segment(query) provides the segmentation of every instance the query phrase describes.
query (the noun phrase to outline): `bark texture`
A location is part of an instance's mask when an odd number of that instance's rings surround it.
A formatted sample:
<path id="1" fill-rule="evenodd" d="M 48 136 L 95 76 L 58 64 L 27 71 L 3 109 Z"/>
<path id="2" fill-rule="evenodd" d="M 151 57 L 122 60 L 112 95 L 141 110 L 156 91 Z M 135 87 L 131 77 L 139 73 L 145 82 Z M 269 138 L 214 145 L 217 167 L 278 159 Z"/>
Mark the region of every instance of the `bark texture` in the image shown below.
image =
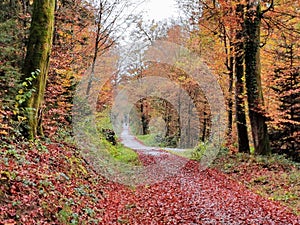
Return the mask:
<path id="1" fill-rule="evenodd" d="M 244 34 L 243 32 L 244 24 L 241 24 L 241 28 L 237 31 L 236 38 L 237 42 L 235 44 L 235 64 L 234 62 L 236 80 L 235 85 L 235 89 L 236 111 L 237 135 L 238 135 L 238 148 L 239 152 L 251 153 L 250 152 L 247 123 L 246 119 L 245 106 L 245 98 L 244 100 L 245 92 L 244 88 L 245 84 L 244 79 L 245 74 L 244 67 L 244 47 L 243 38 Z M 238 17 L 242 19 L 243 22 L 244 16 L 244 5 L 241 4 L 237 6 L 236 13 Z"/>
<path id="2" fill-rule="evenodd" d="M 247 90 L 248 102 L 249 114 L 252 132 L 253 141 L 256 154 L 266 155 L 271 153 L 267 128 L 265 115 L 261 112 L 261 108 L 264 104 L 262 89 L 261 79 L 260 46 L 261 11 L 259 1 L 255 1 L 249 0 L 247 6 L 245 21 L 245 31 L 246 35 L 245 46 L 245 53 L 246 75 L 246 86 Z"/>
<path id="3" fill-rule="evenodd" d="M 38 135 L 43 135 L 41 123 L 42 114 L 41 107 L 43 101 L 49 66 L 50 55 L 53 35 L 54 23 L 54 18 L 55 0 L 34 0 L 33 11 L 29 40 L 27 48 L 27 52 L 23 68 L 23 82 L 26 78 L 31 77 L 31 73 L 40 70 L 40 71 L 37 77 L 34 81 L 32 87 L 35 90 L 31 96 L 27 101 L 25 106 L 28 112 L 27 119 L 28 117 L 28 123 L 25 130 L 24 135 L 31 139 Z"/>

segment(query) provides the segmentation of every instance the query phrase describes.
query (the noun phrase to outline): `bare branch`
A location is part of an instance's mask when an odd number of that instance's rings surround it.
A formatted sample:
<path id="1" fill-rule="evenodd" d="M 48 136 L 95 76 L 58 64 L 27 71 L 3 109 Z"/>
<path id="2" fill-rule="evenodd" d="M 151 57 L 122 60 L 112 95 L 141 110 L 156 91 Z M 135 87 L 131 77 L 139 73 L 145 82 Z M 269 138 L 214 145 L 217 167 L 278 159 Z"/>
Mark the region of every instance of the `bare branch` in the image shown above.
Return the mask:
<path id="1" fill-rule="evenodd" d="M 274 0 L 271 0 L 271 2 L 268 8 L 264 10 L 262 10 L 261 15 L 262 16 L 267 12 L 274 9 Z"/>

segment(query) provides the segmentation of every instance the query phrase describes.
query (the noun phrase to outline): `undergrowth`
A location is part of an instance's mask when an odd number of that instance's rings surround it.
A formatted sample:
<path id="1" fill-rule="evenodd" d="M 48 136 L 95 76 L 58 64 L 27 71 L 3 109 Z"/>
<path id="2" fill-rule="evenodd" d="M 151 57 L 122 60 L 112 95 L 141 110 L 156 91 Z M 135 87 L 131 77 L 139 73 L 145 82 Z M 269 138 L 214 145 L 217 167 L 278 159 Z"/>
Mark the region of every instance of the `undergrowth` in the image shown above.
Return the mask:
<path id="1" fill-rule="evenodd" d="M 222 152 L 210 167 L 218 169 L 227 174 L 237 181 L 241 183 L 254 192 L 271 200 L 279 201 L 284 205 L 288 206 L 296 215 L 300 215 L 300 164 L 292 161 L 283 155 L 259 156 L 242 153 L 233 154 Z"/>
<path id="2" fill-rule="evenodd" d="M 134 151 L 133 150 L 126 147 L 120 142 L 118 137 L 114 134 L 114 139 L 116 140 L 116 144 L 112 143 L 106 139 L 106 137 L 102 130 L 110 130 L 114 133 L 112 123 L 110 117 L 110 111 L 111 110 L 107 109 L 102 112 L 98 112 L 96 116 L 96 124 L 98 132 L 98 137 L 101 144 L 103 146 L 107 149 L 111 156 L 116 160 L 120 162 L 129 164 L 134 165 L 140 165 L 138 157 L 138 154 Z"/>
<path id="3" fill-rule="evenodd" d="M 38 140 L 31 142 L 23 142 L 7 144 L 1 144 L 0 150 L 0 224 L 82 224 L 86 223 L 91 224 L 96 224 L 100 222 L 101 218 L 96 218 L 94 214 L 101 214 L 100 202 L 103 198 L 103 186 L 106 182 L 105 180 L 93 172 L 80 156 L 80 152 L 73 146 L 60 143 L 48 143 Z"/>

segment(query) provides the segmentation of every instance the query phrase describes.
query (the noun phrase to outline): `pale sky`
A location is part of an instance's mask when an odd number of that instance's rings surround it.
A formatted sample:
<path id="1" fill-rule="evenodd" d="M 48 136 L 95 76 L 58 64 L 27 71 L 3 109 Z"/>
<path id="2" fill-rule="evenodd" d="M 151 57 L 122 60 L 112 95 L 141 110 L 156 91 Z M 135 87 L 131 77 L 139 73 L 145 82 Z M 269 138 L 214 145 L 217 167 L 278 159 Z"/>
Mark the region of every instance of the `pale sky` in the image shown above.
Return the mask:
<path id="1" fill-rule="evenodd" d="M 178 13 L 177 11 L 176 4 L 175 0 L 146 0 L 144 4 L 142 4 L 142 8 L 146 11 L 145 16 L 145 18 L 152 19 L 159 21 L 172 17 L 178 17 Z"/>

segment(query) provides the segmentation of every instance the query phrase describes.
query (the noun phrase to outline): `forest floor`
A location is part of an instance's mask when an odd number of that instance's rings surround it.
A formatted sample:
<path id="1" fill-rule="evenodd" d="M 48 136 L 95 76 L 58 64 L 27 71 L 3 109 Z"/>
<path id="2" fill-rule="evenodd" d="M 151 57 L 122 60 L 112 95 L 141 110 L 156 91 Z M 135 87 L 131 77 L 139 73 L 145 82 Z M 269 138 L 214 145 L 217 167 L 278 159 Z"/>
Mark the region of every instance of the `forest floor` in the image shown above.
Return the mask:
<path id="1" fill-rule="evenodd" d="M 196 161 L 187 160 L 177 168 L 176 172 L 168 172 L 172 161 L 182 162 L 181 157 L 156 149 L 149 150 L 131 140 L 129 144 L 138 152 L 140 160 L 146 168 L 150 168 L 150 182 L 143 183 L 136 186 L 127 186 L 113 182 L 97 174 L 90 165 L 83 160 L 79 151 L 74 147 L 65 143 L 44 143 L 37 141 L 33 143 L 12 144 L 1 147 L 0 170 L 0 224 L 10 225 L 15 224 L 157 224 L 300 224 L 299 209 L 299 167 L 295 164 L 288 164 L 283 159 L 275 161 L 243 155 L 232 155 L 219 157 L 211 168 L 203 170 Z M 153 180 L 156 176 L 167 179 Z"/>

